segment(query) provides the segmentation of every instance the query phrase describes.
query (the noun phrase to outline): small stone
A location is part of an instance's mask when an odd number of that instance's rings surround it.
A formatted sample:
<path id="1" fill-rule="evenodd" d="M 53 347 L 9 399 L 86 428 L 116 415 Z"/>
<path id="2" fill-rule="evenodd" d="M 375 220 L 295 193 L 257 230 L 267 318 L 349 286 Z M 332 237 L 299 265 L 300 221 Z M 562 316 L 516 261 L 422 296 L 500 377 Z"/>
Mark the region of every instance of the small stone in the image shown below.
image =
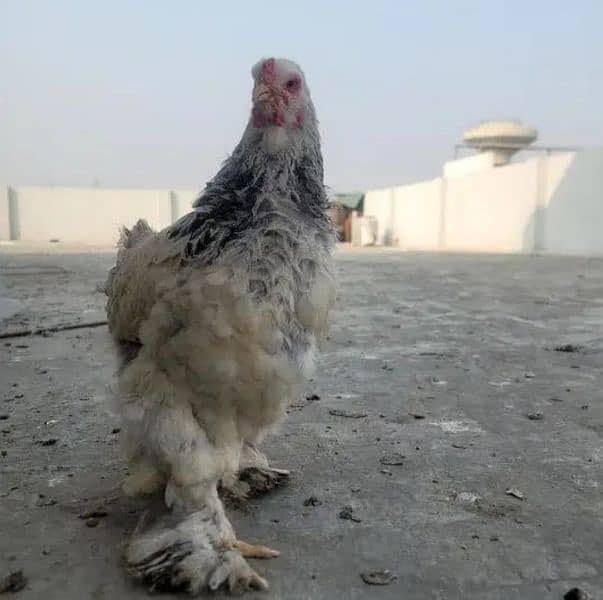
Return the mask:
<path id="1" fill-rule="evenodd" d="M 526 372 L 524 376 L 527 379 L 535 378 L 536 376 L 537 375 L 533 372 Z"/>
<path id="2" fill-rule="evenodd" d="M 317 506 L 322 504 L 322 502 L 315 496 L 310 496 L 303 501 L 303 505 L 306 506 Z"/>
<path id="3" fill-rule="evenodd" d="M 39 445 L 49 447 L 47 446 L 52 446 L 56 444 L 58 440 L 55 438 L 48 438 L 50 439 L 42 440 L 37 442 Z"/>
<path id="4" fill-rule="evenodd" d="M 582 405 L 581 408 L 581 410 L 587 410 L 589 407 L 589 405 Z"/>
<path id="5" fill-rule="evenodd" d="M 115 428 L 113 428 L 111 432 L 112 434 L 116 434 L 120 433 L 121 429 L 122 428 L 117 427 Z"/>
<path id="6" fill-rule="evenodd" d="M 329 414 L 333 416 L 337 416 L 347 418 L 351 418 L 355 419 L 368 417 L 366 412 L 359 412 L 349 411 L 338 409 L 330 409 Z"/>
<path id="7" fill-rule="evenodd" d="M 525 499 L 525 495 L 520 490 L 513 488 L 508 488 L 505 493 L 510 496 L 512 496 L 518 499 L 523 500 Z"/>
<path id="8" fill-rule="evenodd" d="M 424 414 L 416 412 L 409 412 L 409 415 L 413 417 L 414 419 L 419 420 L 425 419 L 426 417 Z"/>
<path id="9" fill-rule="evenodd" d="M 564 600 L 590 600 L 591 596 L 588 593 L 581 589 L 576 587 L 569 590 L 564 596 Z"/>
<path id="10" fill-rule="evenodd" d="M 84 512 L 77 517 L 83 519 L 95 519 L 107 517 L 109 513 L 105 509 L 101 508 L 98 508 L 93 510 Z"/>
<path id="11" fill-rule="evenodd" d="M 382 569 L 380 570 L 370 571 L 361 573 L 360 575 L 362 579 L 366 584 L 371 585 L 388 585 L 398 578 L 387 569 Z"/>
<path id="12" fill-rule="evenodd" d="M 452 446 L 453 448 L 460 449 L 466 449 L 467 447 L 461 444 L 455 443 L 453 443 Z"/>
<path id="13" fill-rule="evenodd" d="M 53 506 L 57 504 L 57 500 L 50 498 L 45 498 L 47 497 L 43 494 L 38 494 L 38 496 L 35 502 L 35 506 L 40 507 L 46 507 Z"/>
<path id="14" fill-rule="evenodd" d="M 93 528 L 98 526 L 99 522 L 100 521 L 96 518 L 88 518 L 85 523 L 87 527 Z"/>
<path id="15" fill-rule="evenodd" d="M 0 416 L 0 420 L 7 420 L 9 419 L 9 415 L 7 414 L 1 414 Z"/>
<path id="16" fill-rule="evenodd" d="M 22 569 L 17 571 L 12 572 L 4 578 L 0 579 L 0 593 L 12 592 L 10 593 L 18 592 L 22 590 L 27 586 L 27 580 L 23 573 Z"/>
<path id="17" fill-rule="evenodd" d="M 354 516 L 353 511 L 353 506 L 347 505 L 342 508 L 338 515 L 340 519 L 345 520 L 349 520 L 358 523 L 362 520 Z"/>
<path id="18" fill-rule="evenodd" d="M 306 397 L 306 400 L 309 401 L 318 401 L 321 399 L 319 395 L 317 394 L 313 394 L 311 395 Z"/>
<path id="19" fill-rule="evenodd" d="M 5 457 L 7 456 L 7 452 L 6 450 L 2 450 L 1 452 L 0 450 L 0 456 Z"/>
<path id="20" fill-rule="evenodd" d="M 554 350 L 558 352 L 574 353 L 580 351 L 581 347 L 573 344 L 567 343 L 569 344 L 560 345 L 555 347 Z"/>
<path id="21" fill-rule="evenodd" d="M 357 487 L 353 487 L 349 490 L 353 493 L 357 493 L 361 491 L 361 488 Z"/>
<path id="22" fill-rule="evenodd" d="M 527 414 L 527 416 L 529 420 L 536 421 L 540 421 L 544 419 L 544 415 L 540 412 L 532 412 Z"/>
<path id="23" fill-rule="evenodd" d="M 388 453 L 390 454 L 385 454 L 381 457 L 379 462 L 384 465 L 403 465 L 406 457 L 399 453 Z"/>
<path id="24" fill-rule="evenodd" d="M 499 537 L 496 535 L 491 535 L 489 539 L 493 542 L 499 541 Z"/>

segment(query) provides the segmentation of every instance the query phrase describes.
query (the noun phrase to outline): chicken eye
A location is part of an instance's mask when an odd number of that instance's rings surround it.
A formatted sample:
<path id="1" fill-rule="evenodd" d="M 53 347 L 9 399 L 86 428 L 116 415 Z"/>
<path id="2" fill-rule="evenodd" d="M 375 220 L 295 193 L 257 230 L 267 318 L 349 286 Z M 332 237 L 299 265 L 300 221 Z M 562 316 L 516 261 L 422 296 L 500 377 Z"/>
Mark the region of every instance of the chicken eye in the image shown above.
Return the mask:
<path id="1" fill-rule="evenodd" d="M 297 89 L 299 85 L 299 80 L 297 79 L 289 79 L 286 84 L 286 88 L 290 91 Z"/>

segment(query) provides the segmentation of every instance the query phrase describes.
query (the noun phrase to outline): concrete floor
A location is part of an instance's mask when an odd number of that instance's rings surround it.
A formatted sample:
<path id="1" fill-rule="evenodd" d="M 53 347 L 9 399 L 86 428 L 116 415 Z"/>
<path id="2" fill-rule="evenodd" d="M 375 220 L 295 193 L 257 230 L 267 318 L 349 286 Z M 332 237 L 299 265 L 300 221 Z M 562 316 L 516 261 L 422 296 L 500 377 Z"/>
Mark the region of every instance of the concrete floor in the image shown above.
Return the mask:
<path id="1" fill-rule="evenodd" d="M 331 341 L 320 359 L 318 378 L 307 390 L 321 397 L 293 405 L 287 422 L 266 448 L 275 465 L 293 469 L 291 485 L 250 504 L 248 511 L 230 513 L 241 537 L 281 549 L 281 558 L 254 564 L 271 582 L 271 591 L 256 597 L 296 599 L 377 598 L 453 600 L 561 599 L 575 585 L 603 599 L 603 396 L 600 367 L 603 356 L 603 261 L 592 259 L 417 255 L 375 249 L 337 253 L 341 289 Z M 0 400 L 0 572 L 23 569 L 28 586 L 17 595 L 22 599 L 109 600 L 146 598 L 146 592 L 128 580 L 121 565 L 121 544 L 143 506 L 120 499 L 118 488 L 125 469 L 119 454 L 118 420 L 111 412 L 112 360 L 106 328 L 102 327 L 0 341 L 2 396 Z M 23 248 L 4 246 L 0 266 L 6 296 L 20 300 L 20 311 L 1 326 L 5 330 L 102 320 L 104 299 L 94 291 L 113 261 L 113 253 L 64 253 L 65 247 L 28 255 Z M 398 579 L 381 587 L 364 584 L 360 572 L 388 568 Z M 109 514 L 91 528 L 78 516 L 102 506 Z M 403 464 L 383 465 L 393 453 L 403 454 Z M 337 516 L 349 504 L 358 522 Z M 555 346 L 577 344 L 577 352 L 555 352 Z M 303 505 L 313 495 L 317 505 Z M 357 413 L 353 419 L 337 410 Z M 522 498 L 505 493 L 514 488 Z"/>

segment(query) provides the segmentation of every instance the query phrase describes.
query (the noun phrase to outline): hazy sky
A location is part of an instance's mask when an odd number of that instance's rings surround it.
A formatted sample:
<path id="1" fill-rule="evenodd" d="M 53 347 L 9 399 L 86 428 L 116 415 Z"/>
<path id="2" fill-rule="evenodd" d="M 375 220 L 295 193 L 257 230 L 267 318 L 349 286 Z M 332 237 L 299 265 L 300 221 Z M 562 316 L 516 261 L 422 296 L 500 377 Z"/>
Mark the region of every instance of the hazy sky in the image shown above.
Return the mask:
<path id="1" fill-rule="evenodd" d="M 238 141 L 250 109 L 251 65 L 262 56 L 285 56 L 298 61 L 305 70 L 321 123 L 327 183 L 338 191 L 412 181 L 437 176 L 465 128 L 487 118 L 518 118 L 540 130 L 542 144 L 603 145 L 603 1 L 398 1 L 215 1 L 153 0 L 127 1 L 0 0 L 0 182 L 15 184 L 38 184 L 167 187 L 201 187 Z"/>

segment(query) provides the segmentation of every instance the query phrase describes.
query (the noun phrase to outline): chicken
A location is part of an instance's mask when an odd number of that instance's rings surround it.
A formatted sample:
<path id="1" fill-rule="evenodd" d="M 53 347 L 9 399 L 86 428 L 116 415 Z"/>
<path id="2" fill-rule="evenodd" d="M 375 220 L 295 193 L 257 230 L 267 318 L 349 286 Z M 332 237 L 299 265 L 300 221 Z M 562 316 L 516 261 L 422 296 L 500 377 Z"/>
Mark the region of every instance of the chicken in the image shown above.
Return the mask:
<path id="1" fill-rule="evenodd" d="M 116 263 L 105 285 L 109 326 L 119 359 L 118 392 L 129 474 L 122 489 L 128 495 L 161 493 L 166 512 L 152 524 L 140 522 L 125 552 L 129 571 L 153 589 L 185 589 L 192 593 L 223 587 L 233 590 L 266 589 L 268 583 L 249 566 L 244 557 L 275 557 L 278 551 L 238 541 L 224 510 L 217 488 L 236 494 L 260 492 L 280 484 L 289 472 L 272 468 L 257 446 L 285 415 L 287 405 L 299 395 L 302 384 L 312 375 L 319 342 L 325 337 L 335 294 L 335 281 L 331 259 L 334 237 L 323 180 L 323 165 L 315 111 L 303 71 L 290 60 L 269 58 L 253 66 L 252 112 L 240 142 L 193 206 L 194 210 L 158 234 L 142 219 L 131 230 L 123 229 Z"/>

